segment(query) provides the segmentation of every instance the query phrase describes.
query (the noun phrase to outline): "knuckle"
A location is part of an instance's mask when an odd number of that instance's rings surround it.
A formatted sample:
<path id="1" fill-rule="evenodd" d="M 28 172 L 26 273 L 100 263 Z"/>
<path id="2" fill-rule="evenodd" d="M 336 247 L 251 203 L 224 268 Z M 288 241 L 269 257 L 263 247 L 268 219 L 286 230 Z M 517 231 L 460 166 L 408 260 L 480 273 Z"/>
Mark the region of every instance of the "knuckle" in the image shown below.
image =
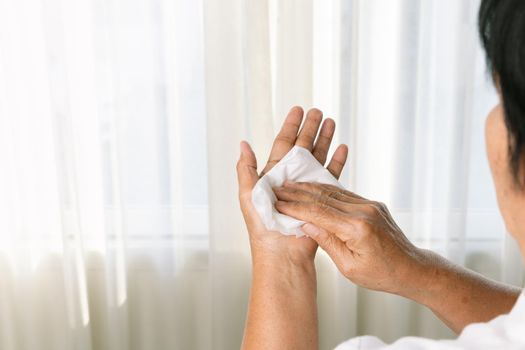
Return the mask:
<path id="1" fill-rule="evenodd" d="M 315 219 L 320 219 L 324 218 L 327 214 L 329 210 L 329 208 L 324 199 L 322 198 L 317 197 L 314 201 L 312 206 L 310 208 L 312 216 Z"/>
<path id="2" fill-rule="evenodd" d="M 373 204 L 366 204 L 362 207 L 362 211 L 365 215 L 369 216 L 373 216 L 377 214 L 378 212 L 378 208 Z"/>
<path id="3" fill-rule="evenodd" d="M 292 188 L 287 188 L 285 187 L 281 189 L 284 193 L 290 194 L 294 195 L 299 193 L 298 192 L 296 189 Z"/>
<path id="4" fill-rule="evenodd" d="M 276 143 L 279 142 L 289 143 L 293 144 L 295 142 L 295 138 L 291 136 L 289 136 L 285 134 L 280 134 L 276 137 L 275 141 Z"/>
<path id="5" fill-rule="evenodd" d="M 302 140 L 308 142 L 313 142 L 315 140 L 315 136 L 317 135 L 313 134 L 308 134 L 304 133 L 306 134 L 302 135 Z"/>
<path id="6" fill-rule="evenodd" d="M 308 206 L 307 210 L 310 217 L 315 221 L 318 217 L 319 213 L 317 205 L 314 203 L 312 203 L 312 204 Z"/>
<path id="7" fill-rule="evenodd" d="M 317 137 L 317 143 L 318 147 L 314 153 L 321 155 L 326 159 L 327 155 L 328 150 L 329 149 L 323 148 L 328 146 L 331 140 L 332 139 L 328 136 L 323 134 L 319 134 Z"/>
<path id="8" fill-rule="evenodd" d="M 388 216 L 389 212 L 387 205 L 381 202 L 380 203 L 380 209 L 383 214 L 387 214 Z"/>
<path id="9" fill-rule="evenodd" d="M 292 198 L 295 200 L 303 200 L 308 197 L 306 197 L 305 193 L 295 188 L 291 188 L 285 187 L 280 189 L 281 193 L 285 196 Z"/>
<path id="10" fill-rule="evenodd" d="M 302 182 L 301 185 L 304 190 L 310 193 L 315 193 L 319 192 L 315 183 Z"/>
<path id="11" fill-rule="evenodd" d="M 291 195 L 295 197 L 302 198 L 304 198 L 308 195 L 303 191 L 302 191 L 299 189 L 291 187 L 284 187 L 280 190 L 287 194 Z"/>
<path id="12" fill-rule="evenodd" d="M 324 201 L 323 196 L 317 195 L 313 197 L 313 202 L 315 206 L 320 206 L 324 205 Z"/>
<path id="13" fill-rule="evenodd" d="M 385 211 L 387 207 L 386 206 L 383 202 L 382 202 L 377 201 L 373 202 L 374 206 L 381 211 Z"/>
<path id="14" fill-rule="evenodd" d="M 356 218 L 352 223 L 352 224 L 357 232 L 362 233 L 368 232 L 370 227 L 369 228 L 370 225 L 368 221 L 365 217 L 358 217 L 360 218 Z"/>
<path id="15" fill-rule="evenodd" d="M 371 216 L 376 216 L 380 215 L 385 212 L 386 208 L 386 207 L 382 202 L 378 202 L 374 201 L 369 204 L 366 205 L 366 208 L 365 213 L 366 213 Z"/>
<path id="16" fill-rule="evenodd" d="M 339 200 L 344 196 L 343 192 L 339 189 L 329 189 L 331 190 L 327 190 L 327 196 L 331 199 Z"/>
<path id="17" fill-rule="evenodd" d="M 308 183 L 299 181 L 297 181 L 289 183 L 289 187 L 293 188 L 302 189 L 300 190 L 305 190 Z"/>
<path id="18" fill-rule="evenodd" d="M 324 215 L 329 211 L 329 207 L 328 204 L 329 198 L 322 196 L 324 197 L 319 198 L 318 201 L 319 212 Z"/>
<path id="19" fill-rule="evenodd" d="M 331 193 L 332 192 L 324 188 L 320 188 L 319 195 L 319 196 L 324 197 L 330 197 Z"/>

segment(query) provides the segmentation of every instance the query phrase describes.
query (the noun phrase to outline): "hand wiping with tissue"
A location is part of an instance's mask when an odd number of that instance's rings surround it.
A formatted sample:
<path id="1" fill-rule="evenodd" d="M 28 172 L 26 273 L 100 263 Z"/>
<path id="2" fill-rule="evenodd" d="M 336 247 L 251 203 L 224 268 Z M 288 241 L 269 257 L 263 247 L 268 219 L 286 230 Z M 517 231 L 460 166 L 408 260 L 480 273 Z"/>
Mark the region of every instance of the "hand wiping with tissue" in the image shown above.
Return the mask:
<path id="1" fill-rule="evenodd" d="M 278 231 L 285 235 L 295 235 L 299 237 L 304 235 L 301 229 L 304 222 L 285 215 L 280 213 L 275 209 L 274 204 L 277 200 L 272 188 L 283 185 L 285 181 L 304 182 L 313 182 L 332 185 L 342 188 L 337 180 L 312 154 L 309 150 L 299 146 L 294 146 L 275 166 L 258 181 L 252 191 L 252 202 L 263 223 L 268 230 L 274 231 Z"/>
<path id="2" fill-rule="evenodd" d="M 274 256 L 279 255 L 291 257 L 295 260 L 313 260 L 317 247 L 317 243 L 309 237 L 295 237 L 302 234 L 300 229 L 302 222 L 280 214 L 276 212 L 272 204 L 275 199 L 272 188 L 281 185 L 283 180 L 302 181 L 309 181 L 336 184 L 346 161 L 348 150 L 345 145 L 338 146 L 326 168 L 322 167 L 325 163 L 335 129 L 335 124 L 333 120 L 327 119 L 322 123 L 322 112 L 316 109 L 309 110 L 303 124 L 303 110 L 299 107 L 294 107 L 290 111 L 280 131 L 275 140 L 266 165 L 260 174 L 257 171 L 257 161 L 254 153 L 247 142 L 241 142 L 241 156 L 237 165 L 239 188 L 239 199 L 241 208 L 248 231 L 252 250 L 252 258 L 257 259 L 260 255 L 266 262 L 268 256 Z M 254 205 L 251 198 L 254 190 L 253 197 L 258 204 Z M 258 213 L 259 202 L 262 215 Z"/>

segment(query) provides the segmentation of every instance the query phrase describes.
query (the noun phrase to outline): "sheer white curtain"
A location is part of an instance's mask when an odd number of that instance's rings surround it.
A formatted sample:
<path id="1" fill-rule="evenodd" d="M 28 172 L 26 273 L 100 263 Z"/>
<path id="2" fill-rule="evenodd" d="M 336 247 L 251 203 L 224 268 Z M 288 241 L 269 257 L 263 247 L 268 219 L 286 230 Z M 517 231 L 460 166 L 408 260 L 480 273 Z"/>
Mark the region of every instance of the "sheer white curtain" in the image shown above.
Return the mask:
<path id="1" fill-rule="evenodd" d="M 342 184 L 361 194 L 387 203 L 402 228 L 419 245 L 434 249 L 453 260 L 499 280 L 522 285 L 524 276 L 519 255 L 506 235 L 497 209 L 484 152 L 483 119 L 497 99 L 488 79 L 475 29 L 478 0 L 329 0 L 231 0 L 211 1 L 163 0 L 0 0 L 0 349 L 231 349 L 240 346 L 250 278 L 249 242 L 237 207 L 235 169 L 240 138 L 252 141 L 262 165 L 274 135 L 290 105 L 316 106 L 338 122 L 337 141 L 350 144 L 351 156 Z M 360 334 L 375 334 L 388 341 L 404 335 L 453 336 L 429 311 L 398 297 L 361 290 L 342 278 L 322 252 L 318 253 L 318 266 L 321 348 L 328 349 L 347 338 Z"/>

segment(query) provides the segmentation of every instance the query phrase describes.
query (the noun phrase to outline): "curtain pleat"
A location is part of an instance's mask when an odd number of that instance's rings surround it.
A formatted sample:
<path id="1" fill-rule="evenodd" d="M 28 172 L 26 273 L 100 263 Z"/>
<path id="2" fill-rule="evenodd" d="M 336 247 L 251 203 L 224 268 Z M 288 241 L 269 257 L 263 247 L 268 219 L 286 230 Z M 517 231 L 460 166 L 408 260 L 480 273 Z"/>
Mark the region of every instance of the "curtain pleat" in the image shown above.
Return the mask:
<path id="1" fill-rule="evenodd" d="M 249 118 L 246 114 L 245 100 L 248 89 L 244 75 L 243 36 L 249 37 L 252 33 L 242 33 L 242 18 L 245 7 L 241 0 L 226 0 L 205 2 L 204 13 L 204 29 L 206 80 L 207 136 L 210 251 L 209 256 L 209 273 L 211 293 L 210 317 L 211 325 L 210 343 L 213 348 L 222 349 L 240 346 L 248 295 L 244 291 L 248 291 L 250 259 L 245 248 L 248 244 L 247 235 L 242 235 L 243 225 L 240 217 L 234 213 L 238 212 L 235 166 L 239 153 L 239 142 L 246 134 Z"/>

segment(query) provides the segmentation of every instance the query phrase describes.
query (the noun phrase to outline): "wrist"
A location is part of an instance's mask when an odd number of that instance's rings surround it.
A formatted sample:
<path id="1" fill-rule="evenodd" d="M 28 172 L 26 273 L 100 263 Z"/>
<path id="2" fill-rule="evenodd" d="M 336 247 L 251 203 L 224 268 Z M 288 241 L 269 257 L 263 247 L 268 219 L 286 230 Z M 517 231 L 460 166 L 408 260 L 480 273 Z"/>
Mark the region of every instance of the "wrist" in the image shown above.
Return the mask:
<path id="1" fill-rule="evenodd" d="M 270 266 L 268 267 L 276 266 L 278 267 L 285 266 L 292 269 L 307 269 L 314 268 L 314 257 L 310 257 L 300 252 L 295 252 L 285 248 L 273 248 L 255 249 L 252 245 L 252 264 L 254 268 L 260 266 Z"/>
<path id="2" fill-rule="evenodd" d="M 316 246 L 309 249 L 305 249 L 304 246 L 294 245 L 288 244 L 290 243 L 283 240 L 273 240 L 251 239 L 250 242 L 252 261 L 253 265 L 261 261 L 274 261 L 280 264 L 287 263 L 298 266 L 302 266 L 306 265 L 313 266 L 316 250 Z M 296 239 L 307 239 L 305 237 Z"/>
<path id="3" fill-rule="evenodd" d="M 423 305 L 428 306 L 432 305 L 435 297 L 440 295 L 442 289 L 448 278 L 448 267 L 447 261 L 437 254 L 429 250 L 417 248 L 414 254 L 414 262 L 406 278 L 401 281 L 403 288 L 398 294 Z"/>
<path id="4" fill-rule="evenodd" d="M 315 263 L 312 261 L 304 259 L 299 260 L 280 255 L 267 254 L 254 256 L 252 264 L 252 273 L 253 285 L 262 282 L 267 288 L 272 285 L 279 289 L 281 294 L 285 295 L 290 294 L 296 297 L 298 291 L 305 295 L 316 295 L 317 285 Z"/>

